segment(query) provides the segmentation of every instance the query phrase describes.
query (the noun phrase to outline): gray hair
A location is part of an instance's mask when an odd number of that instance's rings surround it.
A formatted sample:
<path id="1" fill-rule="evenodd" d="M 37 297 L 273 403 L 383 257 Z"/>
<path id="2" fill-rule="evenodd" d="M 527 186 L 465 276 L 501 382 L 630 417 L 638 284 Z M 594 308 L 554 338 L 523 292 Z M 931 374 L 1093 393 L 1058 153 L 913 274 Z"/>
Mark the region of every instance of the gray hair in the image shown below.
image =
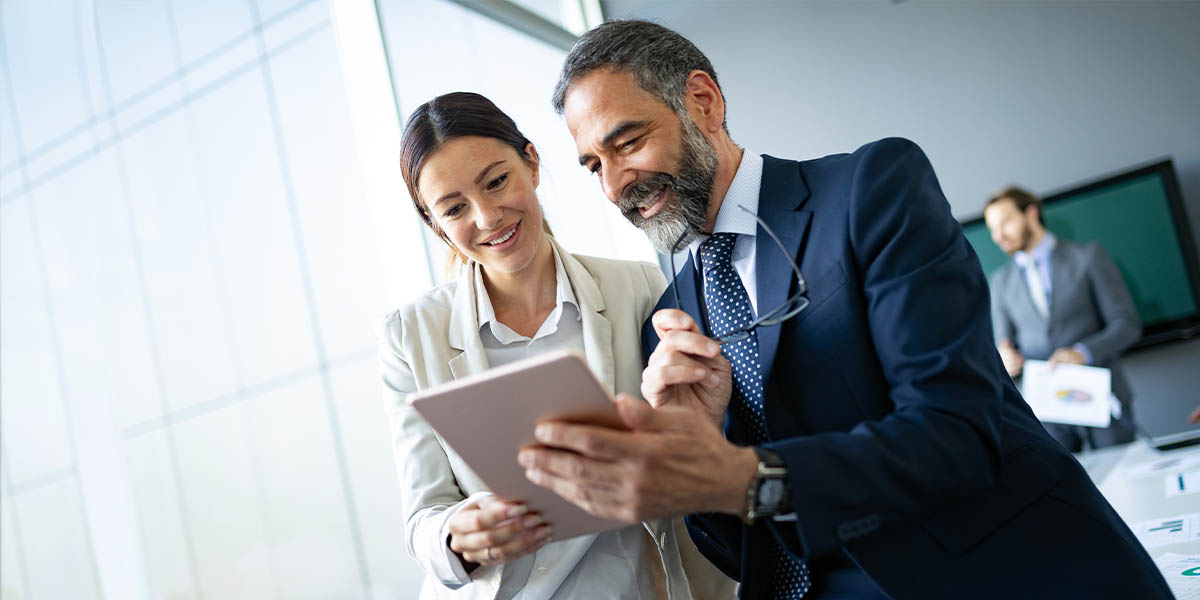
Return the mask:
<path id="1" fill-rule="evenodd" d="M 715 69 L 705 55 L 690 41 L 674 31 L 656 23 L 640 20 L 617 20 L 603 23 L 585 34 L 575 43 L 566 58 L 553 94 L 552 105 L 559 116 L 563 114 L 565 99 L 570 87 L 576 79 L 599 69 L 623 70 L 632 74 L 639 87 L 658 98 L 682 116 L 688 114 L 683 102 L 688 76 L 694 70 L 704 71 L 712 78 L 724 100 Z M 722 126 L 729 131 L 724 121 Z"/>

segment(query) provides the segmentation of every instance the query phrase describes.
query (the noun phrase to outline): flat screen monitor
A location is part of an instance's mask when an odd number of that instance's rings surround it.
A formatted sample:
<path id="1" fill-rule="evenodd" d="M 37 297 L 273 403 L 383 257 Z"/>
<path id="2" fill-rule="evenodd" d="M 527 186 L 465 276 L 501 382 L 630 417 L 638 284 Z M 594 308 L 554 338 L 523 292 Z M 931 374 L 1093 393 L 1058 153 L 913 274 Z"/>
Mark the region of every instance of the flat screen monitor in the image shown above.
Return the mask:
<path id="1" fill-rule="evenodd" d="M 1114 259 L 1132 295 L 1143 325 L 1143 336 L 1138 347 L 1200 334 L 1200 275 L 1197 266 L 1196 250 L 1172 162 L 1165 160 L 1048 195 L 1043 199 L 1046 228 L 1057 236 L 1079 242 L 1098 242 Z M 992 242 L 982 216 L 963 222 L 964 234 L 978 255 L 984 271 L 989 275 L 1009 258 Z"/>

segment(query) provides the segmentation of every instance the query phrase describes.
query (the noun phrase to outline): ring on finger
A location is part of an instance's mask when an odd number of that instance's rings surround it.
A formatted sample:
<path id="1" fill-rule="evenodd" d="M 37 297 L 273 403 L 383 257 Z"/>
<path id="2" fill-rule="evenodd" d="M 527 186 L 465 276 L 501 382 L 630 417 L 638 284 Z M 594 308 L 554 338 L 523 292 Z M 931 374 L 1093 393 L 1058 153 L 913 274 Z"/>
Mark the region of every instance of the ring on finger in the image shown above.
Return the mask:
<path id="1" fill-rule="evenodd" d="M 486 551 L 486 556 L 489 562 L 494 562 L 495 560 L 493 554 L 493 549 L 492 547 L 488 547 Z"/>

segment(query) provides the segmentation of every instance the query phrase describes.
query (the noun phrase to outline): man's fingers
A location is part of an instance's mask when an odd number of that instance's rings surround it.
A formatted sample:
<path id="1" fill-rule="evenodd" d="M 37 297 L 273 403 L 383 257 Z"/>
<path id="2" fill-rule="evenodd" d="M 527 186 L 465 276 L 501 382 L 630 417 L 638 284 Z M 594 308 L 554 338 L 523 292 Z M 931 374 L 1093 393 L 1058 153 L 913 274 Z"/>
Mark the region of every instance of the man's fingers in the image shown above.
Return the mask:
<path id="1" fill-rule="evenodd" d="M 627 426 L 634 431 L 650 429 L 654 422 L 656 413 L 649 405 L 626 394 L 620 394 L 616 400 L 618 412 Z"/>
<path id="2" fill-rule="evenodd" d="M 681 353 L 710 359 L 720 355 L 720 345 L 710 338 L 695 331 L 673 330 L 666 332 L 660 336 L 660 342 L 651 357 L 651 361 L 662 360 L 671 353 Z"/>
<path id="3" fill-rule="evenodd" d="M 624 446 L 627 438 L 619 431 L 602 426 L 554 421 L 542 421 L 536 426 L 534 434 L 537 442 L 551 448 L 568 450 L 593 459 L 612 460 L 625 456 Z M 649 409 L 649 405 L 642 403 Z M 620 405 L 620 396 L 617 401 Z"/>
<path id="4" fill-rule="evenodd" d="M 688 361 L 684 364 L 654 366 L 647 368 L 643 375 L 643 380 L 641 385 L 642 395 L 653 403 L 655 399 L 659 398 L 670 386 L 680 384 L 705 383 L 713 372 L 696 361 Z"/>
<path id="5" fill-rule="evenodd" d="M 615 468 L 610 464 L 602 467 L 596 471 L 585 471 L 583 476 L 574 476 L 534 467 L 527 469 L 526 476 L 532 483 L 548 489 L 591 514 L 607 518 L 631 521 L 635 520 L 620 512 L 621 501 L 626 495 L 623 491 L 624 478 L 616 474 Z"/>
<path id="6" fill-rule="evenodd" d="M 699 333 L 699 328 L 695 321 L 686 312 L 675 309 L 663 309 L 656 312 L 652 317 L 651 321 L 656 333 L 661 339 L 668 331 L 677 330 L 691 330 Z"/>

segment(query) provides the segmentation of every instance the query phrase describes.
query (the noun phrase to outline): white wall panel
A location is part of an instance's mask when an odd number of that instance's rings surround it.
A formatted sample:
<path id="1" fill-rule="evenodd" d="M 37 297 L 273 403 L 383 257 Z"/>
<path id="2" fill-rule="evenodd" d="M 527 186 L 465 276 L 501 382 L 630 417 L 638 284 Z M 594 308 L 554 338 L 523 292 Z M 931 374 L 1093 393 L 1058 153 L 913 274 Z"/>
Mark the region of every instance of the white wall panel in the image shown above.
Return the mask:
<path id="1" fill-rule="evenodd" d="M 85 600 L 101 597 L 91 554 L 76 481 L 72 476 L 51 484 L 23 492 L 12 500 L 21 521 L 23 558 L 29 579 L 29 588 L 33 598 Z"/>
<path id="2" fill-rule="evenodd" d="M 6 453 L 9 481 L 20 483 L 71 467 L 73 462 L 60 382 L 60 370 L 55 356 L 54 333 L 47 308 L 40 254 L 33 231 L 28 197 L 0 206 L 0 271 L 3 275 L 3 283 L 0 287 L 0 381 L 0 434 Z"/>
<path id="3" fill-rule="evenodd" d="M 262 491 L 264 505 L 270 507 L 265 516 L 280 596 L 284 598 L 324 598 L 358 595 L 361 586 L 344 491 L 341 484 L 336 452 L 320 378 L 313 377 L 247 400 L 246 408 L 251 436 L 250 444 L 260 470 L 257 484 Z"/>
<path id="4" fill-rule="evenodd" d="M 205 203 L 213 222 L 220 271 L 224 277 L 233 324 L 234 350 L 243 384 L 248 385 L 272 380 L 312 365 L 315 358 L 310 316 L 304 293 L 291 218 L 283 184 L 276 142 L 271 128 L 261 75 L 256 68 L 196 101 L 189 110 L 203 136 L 196 139 L 201 178 L 207 182 Z"/>
<path id="5" fill-rule="evenodd" d="M 208 202 L 208 180 L 199 176 L 193 140 L 199 131 L 186 110 L 168 116 L 154 126 L 125 139 L 121 146 L 128 166 L 129 196 L 142 259 L 169 410 L 177 410 L 230 394 L 236 391 L 235 360 L 226 285 L 217 268 L 217 245 Z M 155 405 L 137 413 L 131 412 L 121 422 L 124 427 L 161 415 L 161 407 Z"/>
<path id="6" fill-rule="evenodd" d="M 178 423 L 173 428 L 178 447 L 182 492 L 187 500 L 186 520 L 193 539 L 200 595 L 209 598 L 264 598 L 277 597 L 278 586 L 265 519 L 268 508 L 264 503 L 261 482 L 262 475 L 250 438 L 257 433 L 249 430 L 245 406 L 234 405 Z"/>
<path id="7" fill-rule="evenodd" d="M 180 488 L 171 459 L 166 430 L 150 432 L 124 441 L 124 450 L 137 514 L 139 519 L 138 528 L 145 554 L 144 558 L 150 596 L 157 598 L 187 599 L 199 597 L 189 547 L 190 533 L 181 510 Z M 191 497 L 183 501 L 195 501 Z"/>

